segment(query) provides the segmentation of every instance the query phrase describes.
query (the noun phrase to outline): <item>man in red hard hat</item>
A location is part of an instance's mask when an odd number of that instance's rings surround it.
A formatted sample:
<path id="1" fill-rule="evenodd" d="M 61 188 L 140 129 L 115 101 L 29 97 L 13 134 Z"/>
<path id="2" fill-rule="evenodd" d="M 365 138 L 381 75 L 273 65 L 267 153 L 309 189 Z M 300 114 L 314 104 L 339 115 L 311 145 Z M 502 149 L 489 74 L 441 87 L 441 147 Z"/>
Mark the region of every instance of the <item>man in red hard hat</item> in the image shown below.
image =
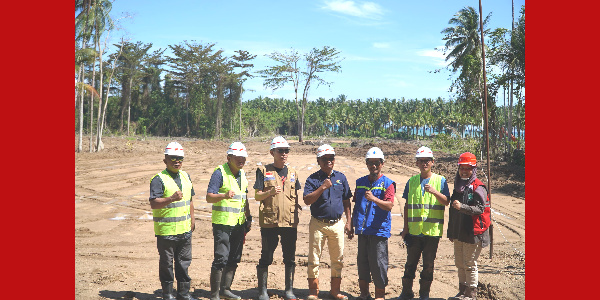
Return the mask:
<path id="1" fill-rule="evenodd" d="M 458 169 L 455 177 L 453 194 L 450 199 L 451 203 L 447 233 L 448 238 L 454 243 L 455 264 L 458 269 L 459 285 L 459 293 L 451 299 L 462 299 L 467 300 L 476 299 L 478 278 L 477 260 L 482 249 L 490 244 L 489 232 L 490 218 L 490 204 L 485 185 L 477 177 L 476 166 L 477 162 L 474 154 L 467 152 L 460 155 L 458 163 Z"/>

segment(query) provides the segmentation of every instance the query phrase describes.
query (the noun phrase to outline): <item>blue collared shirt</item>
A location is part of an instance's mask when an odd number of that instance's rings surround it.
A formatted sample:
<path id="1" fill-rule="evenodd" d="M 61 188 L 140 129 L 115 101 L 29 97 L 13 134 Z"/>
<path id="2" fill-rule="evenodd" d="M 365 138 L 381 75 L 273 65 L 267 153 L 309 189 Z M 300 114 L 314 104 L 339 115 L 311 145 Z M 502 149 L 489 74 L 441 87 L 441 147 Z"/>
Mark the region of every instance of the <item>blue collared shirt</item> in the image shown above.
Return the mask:
<path id="1" fill-rule="evenodd" d="M 320 196 L 310 207 L 311 215 L 316 218 L 329 219 L 331 220 L 340 218 L 344 211 L 343 200 L 352 198 L 352 194 L 347 179 L 343 173 L 333 170 L 330 179 L 332 183 L 331 187 L 323 192 Z M 320 170 L 307 177 L 303 193 L 304 197 L 319 188 L 327 177 L 327 174 Z"/>

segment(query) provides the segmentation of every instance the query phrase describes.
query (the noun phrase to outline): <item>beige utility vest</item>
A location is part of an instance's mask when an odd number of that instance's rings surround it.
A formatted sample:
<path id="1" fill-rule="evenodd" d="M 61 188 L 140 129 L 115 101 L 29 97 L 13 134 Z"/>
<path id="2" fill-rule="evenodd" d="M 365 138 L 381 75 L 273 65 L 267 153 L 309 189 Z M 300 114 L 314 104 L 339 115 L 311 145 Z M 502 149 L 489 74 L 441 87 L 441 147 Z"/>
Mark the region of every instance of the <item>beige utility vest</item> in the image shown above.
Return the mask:
<path id="1" fill-rule="evenodd" d="M 299 180 L 295 169 L 287 165 L 288 171 L 288 175 L 283 183 L 272 163 L 265 166 L 258 166 L 264 177 L 264 185 L 263 192 L 269 191 L 276 186 L 283 186 L 283 191 L 276 195 L 267 197 L 261 202 L 259 212 L 259 223 L 260 227 L 268 228 L 279 227 L 297 227 L 299 220 L 298 212 L 301 207 L 298 203 L 298 194 L 295 188 L 296 180 Z"/>

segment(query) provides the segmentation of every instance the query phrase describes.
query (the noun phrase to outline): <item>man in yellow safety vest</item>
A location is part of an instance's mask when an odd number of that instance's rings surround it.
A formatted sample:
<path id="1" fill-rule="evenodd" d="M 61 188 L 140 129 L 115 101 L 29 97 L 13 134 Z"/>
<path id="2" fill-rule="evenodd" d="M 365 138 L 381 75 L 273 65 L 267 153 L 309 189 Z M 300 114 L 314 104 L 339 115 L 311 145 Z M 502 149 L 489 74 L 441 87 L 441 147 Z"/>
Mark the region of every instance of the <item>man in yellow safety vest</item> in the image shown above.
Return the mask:
<path id="1" fill-rule="evenodd" d="M 226 299 L 242 299 L 231 292 L 231 286 L 238 264 L 241 260 L 245 232 L 250 231 L 251 219 L 247 198 L 248 188 L 248 182 L 243 168 L 248 155 L 245 146 L 240 142 L 233 142 L 227 150 L 227 163 L 216 167 L 210 179 L 206 197 L 208 203 L 212 203 L 212 222 L 214 242 L 214 259 L 212 263 L 210 278 L 211 292 L 211 300 Z"/>
<path id="2" fill-rule="evenodd" d="M 163 299 L 176 299 L 173 295 L 173 261 L 175 261 L 175 276 L 177 280 L 177 299 L 194 300 L 189 293 L 191 279 L 188 274 L 188 269 L 192 259 L 192 246 L 191 242 L 192 234 L 195 228 L 193 203 L 191 198 L 195 195 L 190 177 L 185 171 L 181 170 L 184 157 L 183 147 L 178 142 L 170 142 L 164 152 L 164 161 L 166 169 L 152 177 L 150 185 L 150 195 L 149 199 L 153 214 L 155 236 L 157 237 L 157 248 L 160 256 L 159 265 L 159 277 L 161 282 Z"/>
<path id="3" fill-rule="evenodd" d="M 404 210 L 404 226 L 401 235 L 407 246 L 407 259 L 404 274 L 402 278 L 402 292 L 397 300 L 408 300 L 414 297 L 412 287 L 415 274 L 421 255 L 423 256 L 423 268 L 420 274 L 420 281 L 419 300 L 429 300 L 430 287 L 433 280 L 434 262 L 439 242 L 442 235 L 445 206 L 449 205 L 450 196 L 447 182 L 443 176 L 433 173 L 434 155 L 429 147 L 420 147 L 416 154 L 416 164 L 421 173 L 411 177 L 407 183 L 402 196 L 407 201 Z"/>

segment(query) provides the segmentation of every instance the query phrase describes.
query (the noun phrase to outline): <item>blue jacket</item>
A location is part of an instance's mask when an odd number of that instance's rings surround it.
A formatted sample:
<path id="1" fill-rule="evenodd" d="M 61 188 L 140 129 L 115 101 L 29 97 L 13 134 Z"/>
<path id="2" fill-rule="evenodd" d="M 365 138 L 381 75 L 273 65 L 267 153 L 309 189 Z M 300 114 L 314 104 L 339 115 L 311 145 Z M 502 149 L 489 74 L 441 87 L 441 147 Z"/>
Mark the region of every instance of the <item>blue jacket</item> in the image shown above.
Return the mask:
<path id="1" fill-rule="evenodd" d="M 371 184 L 367 176 L 359 178 L 356 182 L 355 204 L 353 216 L 353 224 L 355 228 L 355 234 L 374 235 L 389 238 L 391 235 L 391 212 L 383 209 L 373 202 L 367 200 L 364 195 L 367 190 L 370 190 L 373 195 L 378 198 L 383 200 L 387 187 L 393 184 L 395 189 L 395 182 L 388 178 L 384 175 Z"/>

